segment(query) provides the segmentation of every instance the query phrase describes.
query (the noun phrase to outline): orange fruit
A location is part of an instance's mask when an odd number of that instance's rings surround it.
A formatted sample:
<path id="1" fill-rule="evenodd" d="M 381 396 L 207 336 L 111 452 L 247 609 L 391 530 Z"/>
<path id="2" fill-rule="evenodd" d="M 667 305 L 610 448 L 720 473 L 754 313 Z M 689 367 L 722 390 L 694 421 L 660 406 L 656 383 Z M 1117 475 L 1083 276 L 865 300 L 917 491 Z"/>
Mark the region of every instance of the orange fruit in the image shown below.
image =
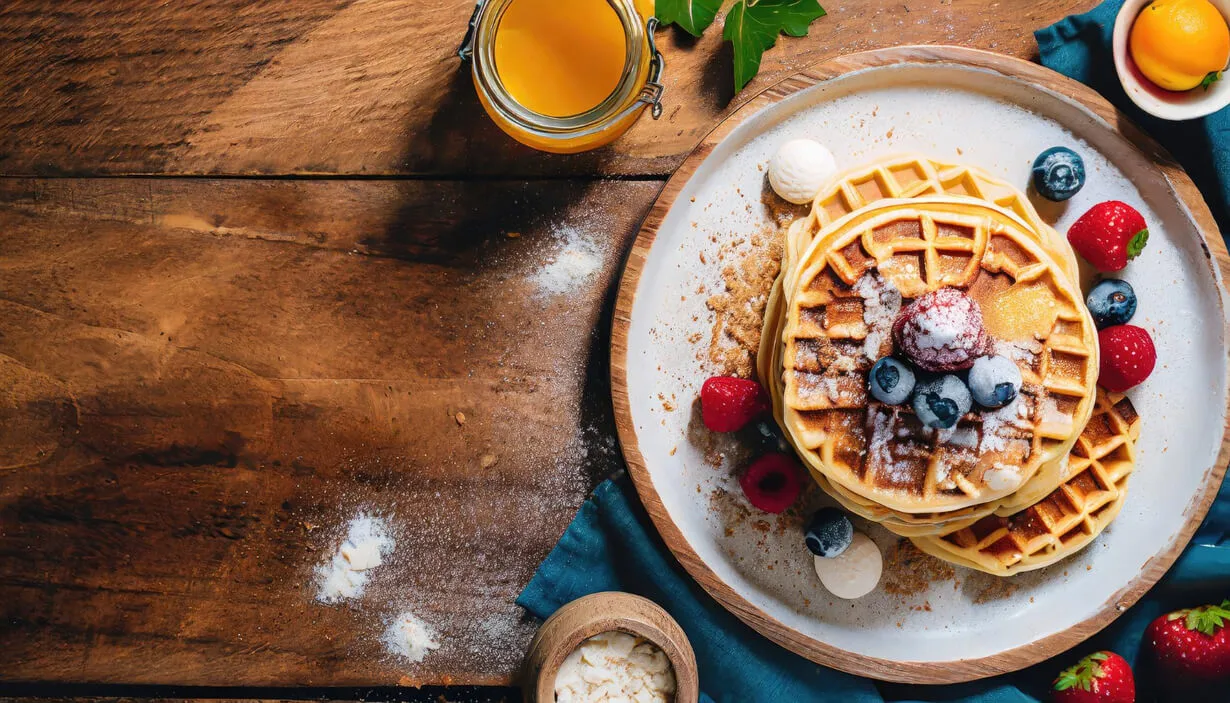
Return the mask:
<path id="1" fill-rule="evenodd" d="M 1230 29 L 1220 12 L 1207 0 L 1156 0 L 1143 9 L 1134 22 L 1129 37 L 1129 50 L 1133 59 L 1145 77 L 1162 88 L 1173 91 L 1185 91 L 1217 79 L 1230 60 Z"/>

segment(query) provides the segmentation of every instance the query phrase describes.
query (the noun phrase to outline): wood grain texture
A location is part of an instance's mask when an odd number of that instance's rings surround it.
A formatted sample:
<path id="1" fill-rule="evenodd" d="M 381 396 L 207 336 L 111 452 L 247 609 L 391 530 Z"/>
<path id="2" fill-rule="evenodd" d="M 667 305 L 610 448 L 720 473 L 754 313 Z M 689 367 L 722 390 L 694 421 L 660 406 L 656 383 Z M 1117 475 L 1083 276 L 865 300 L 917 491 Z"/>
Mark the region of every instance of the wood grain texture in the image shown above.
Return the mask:
<path id="1" fill-rule="evenodd" d="M 511 681 L 535 627 L 512 602 L 597 481 L 618 466 L 607 384 L 606 301 L 622 254 L 660 184 L 651 182 L 502 182 L 498 183 L 112 179 L 0 179 L 0 609 L 0 680 L 216 685 L 506 684 Z M 399 544 L 387 564 L 376 571 L 367 594 L 352 605 L 328 607 L 315 603 L 314 569 L 336 550 L 347 522 L 360 508 L 387 516 Z M 409 606 L 440 631 L 443 646 L 420 666 L 404 665 L 383 652 L 382 622 Z M 571 256 L 586 258 L 594 273 L 561 290 L 543 265 Z"/>
<path id="2" fill-rule="evenodd" d="M 829 15 L 815 23 L 806 38 L 784 38 L 764 56 L 759 77 L 739 96 L 733 97 L 731 51 L 720 40 L 720 20 L 699 41 L 670 27 L 658 33 L 667 60 L 665 113 L 659 122 L 644 118 L 611 147 L 569 158 L 540 154 L 512 142 L 487 119 L 477 101 L 468 71 L 453 55 L 474 4 L 471 0 L 205 0 L 157 4 L 62 0 L 10 0 L 0 10 L 0 138 L 0 173 L 21 175 L 174 174 L 420 174 L 440 176 L 504 175 L 669 174 L 723 115 L 769 85 L 811 63 L 837 54 L 907 43 L 960 43 L 1023 57 L 1037 53 L 1031 31 L 1096 4 L 1096 0 L 1036 0 L 1028 3 L 978 0 L 834 0 L 824 3 Z"/>
<path id="3" fill-rule="evenodd" d="M 1078 644 L 1103 628 L 1139 599 L 1163 575 L 1185 547 L 1214 500 L 1230 459 L 1230 426 L 1225 430 L 1216 462 L 1205 469 L 1204 487 L 1187 508 L 1185 526 L 1165 551 L 1147 563 L 1139 576 L 1102 605 L 1092 617 L 1070 628 L 997 655 L 951 663 L 940 668 L 929 662 L 892 661 L 850 653 L 798 633 L 753 605 L 712 572 L 691 547 L 658 496 L 639 447 L 628 398 L 627 381 L 628 332 L 639 279 L 659 228 L 682 188 L 713 148 L 740 124 L 760 110 L 803 90 L 852 71 L 902 63 L 961 63 L 996 72 L 1008 78 L 1025 80 L 1081 103 L 1142 150 L 1169 181 L 1176 197 L 1187 207 L 1204 240 L 1210 276 L 1224 283 L 1230 272 L 1230 257 L 1211 213 L 1193 183 L 1167 153 L 1092 90 L 1042 67 L 1006 56 L 957 47 L 900 47 L 843 56 L 811 67 L 766 90 L 718 125 L 698 146 L 668 182 L 647 217 L 629 255 L 617 298 L 612 338 L 612 388 L 622 449 L 640 496 L 660 533 L 679 561 L 701 585 L 735 615 L 777 643 L 816 662 L 861 675 L 897 682 L 932 684 L 966 681 L 1019 670 Z"/>

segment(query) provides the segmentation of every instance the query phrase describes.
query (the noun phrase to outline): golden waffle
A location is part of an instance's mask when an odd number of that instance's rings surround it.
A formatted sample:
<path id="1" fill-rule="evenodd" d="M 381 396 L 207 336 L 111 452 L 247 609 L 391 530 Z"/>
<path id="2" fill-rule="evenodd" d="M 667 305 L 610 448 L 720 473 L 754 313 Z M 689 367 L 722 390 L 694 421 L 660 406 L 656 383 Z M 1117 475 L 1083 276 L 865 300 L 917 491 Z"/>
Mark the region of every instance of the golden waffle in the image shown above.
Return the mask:
<path id="1" fill-rule="evenodd" d="M 1072 281 L 1078 281 L 1079 273 L 1074 253 L 1063 237 L 1042 220 L 1026 195 L 1010 184 L 971 166 L 947 163 L 916 154 L 899 154 L 850 169 L 838 175 L 820 191 L 807 216 L 795 221 L 788 230 L 781 265 L 781 273 L 774 283 L 765 314 L 765 328 L 761 338 L 757 370 L 762 383 L 768 387 L 779 374 L 769 368 L 770 346 L 780 344 L 781 315 L 774 314 L 773 297 L 779 297 L 784 278 L 821 230 L 837 220 L 873 202 L 890 198 L 903 199 L 943 194 L 968 197 L 992 203 L 1020 217 L 1038 236 L 1038 240 L 1053 253 L 1062 252 L 1061 260 Z"/>
<path id="2" fill-rule="evenodd" d="M 902 536 L 910 537 L 937 534 L 967 526 L 994 512 L 1001 502 L 995 501 L 944 513 L 928 513 L 912 514 L 891 510 L 831 482 L 819 471 L 811 471 L 813 477 L 821 488 L 847 510 L 865 519 L 882 524 L 887 529 Z M 783 426 L 781 397 L 783 389 L 781 369 L 781 353 L 783 345 L 773 341 L 781 339 L 781 324 L 785 318 L 781 311 L 782 303 L 779 286 L 775 285 L 766 304 L 766 326 L 757 356 L 757 370 L 759 377 L 770 393 L 774 415 L 779 426 Z M 803 455 L 787 432 L 786 437 L 798 455 Z M 1032 485 L 1038 482 L 1043 471 L 1039 471 L 1026 485 Z M 1013 499 L 1018 494 L 1013 494 L 1003 500 Z M 770 329 L 770 320 L 777 320 Z M 1056 484 L 1051 483 L 1048 490 Z"/>
<path id="3" fill-rule="evenodd" d="M 1136 442 L 1139 437 L 1141 420 L 1127 397 L 1099 390 L 1096 411 L 1073 448 L 1061 485 L 1041 500 L 1007 517 L 997 515 L 985 517 L 971 525 L 942 535 L 914 538 L 912 542 L 923 551 L 942 559 L 999 576 L 1006 576 L 1050 565 L 1085 547 L 1117 516 L 1125 499 L 1128 479 L 1136 464 Z"/>
<path id="4" fill-rule="evenodd" d="M 941 513 L 986 503 L 1012 494 L 1042 466 L 1067 454 L 1092 410 L 1098 360 L 1094 327 L 1079 293 L 1063 269 L 1062 257 L 1047 252 L 1027 223 L 1000 208 L 964 197 L 927 196 L 909 200 L 880 200 L 838 220 L 817 235 L 800 258 L 791 260 L 777 305 L 785 305 L 782 422 L 809 468 L 848 491 L 891 510 L 907 513 Z M 997 352 L 1016 358 L 1026 381 L 1018 400 L 1004 410 L 971 412 L 951 431 L 939 432 L 921 426 L 909 408 L 883 406 L 868 398 L 865 375 L 875 360 L 892 352 L 891 334 L 866 322 L 876 307 L 890 307 L 893 289 L 908 299 L 948 286 L 965 289 L 982 307 L 987 329 L 997 341 Z M 1005 467 L 1015 475 L 1005 482 Z"/>
<path id="5" fill-rule="evenodd" d="M 1038 234 L 1042 243 L 1054 252 L 1064 252 L 1060 260 L 1072 281 L 1078 280 L 1078 269 L 1075 257 L 1065 238 L 1043 221 L 1025 194 L 1010 184 L 972 166 L 943 162 L 916 154 L 901 154 L 887 157 L 843 172 L 823 188 L 814 201 L 808 216 L 802 219 L 796 235 L 798 244 L 805 248 L 820 231 L 833 222 L 879 200 L 891 198 L 913 198 L 934 195 L 963 196 L 992 203 L 1016 215 Z"/>
<path id="6" fill-rule="evenodd" d="M 1070 247 L 1056 232 L 1042 221 L 1025 195 L 1008 184 L 971 167 L 943 163 L 915 155 L 901 155 L 852 169 L 839 176 L 822 190 L 809 216 L 795 221 L 788 230 L 780 273 L 771 290 L 765 312 L 765 323 L 757 356 L 757 373 L 762 383 L 771 393 L 776 420 L 781 424 L 781 333 L 784 322 L 782 290 L 783 280 L 793 274 L 793 264 L 813 240 L 818 228 L 850 214 L 851 209 L 889 197 L 920 197 L 941 193 L 985 198 L 1027 220 L 1040 243 L 1063 251 L 1068 271 L 1075 281 L 1076 263 Z M 1041 498 L 1058 484 L 1064 458 L 1043 466 L 1019 491 L 1000 500 L 943 513 L 905 513 L 889 509 L 830 482 L 820 472 L 812 472 L 819 485 L 848 510 L 866 519 L 881 523 L 888 529 L 903 536 L 928 535 L 966 526 L 993 512 L 1014 511 Z"/>

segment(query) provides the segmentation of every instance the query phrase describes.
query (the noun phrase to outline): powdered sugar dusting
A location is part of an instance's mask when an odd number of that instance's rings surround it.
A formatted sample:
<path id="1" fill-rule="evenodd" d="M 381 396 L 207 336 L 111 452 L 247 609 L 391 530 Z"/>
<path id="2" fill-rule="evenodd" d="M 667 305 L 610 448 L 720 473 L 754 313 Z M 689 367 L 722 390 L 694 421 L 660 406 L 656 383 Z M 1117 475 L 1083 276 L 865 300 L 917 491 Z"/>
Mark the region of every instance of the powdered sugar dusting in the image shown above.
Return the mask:
<path id="1" fill-rule="evenodd" d="M 571 291 L 593 277 L 601 270 L 604 259 L 603 253 L 591 235 L 573 226 L 556 225 L 552 229 L 552 236 L 557 242 L 555 249 L 548 257 L 546 263 L 530 279 L 541 295 L 559 295 Z"/>
<path id="2" fill-rule="evenodd" d="M 917 338 L 918 345 L 923 348 L 934 349 L 943 349 L 951 347 L 960 335 L 963 328 L 958 320 L 962 317 L 950 308 L 935 307 L 930 309 L 929 313 L 919 318 L 916 324 L 920 333 Z"/>
<path id="3" fill-rule="evenodd" d="M 1004 452 L 1012 441 L 1019 441 L 1019 433 L 1032 430 L 1032 426 L 1028 423 L 1029 409 L 1020 396 L 1000 409 L 982 412 L 982 438 L 978 448 L 980 452 Z"/>
<path id="4" fill-rule="evenodd" d="M 863 297 L 864 307 L 863 319 L 868 331 L 863 344 L 863 354 L 872 361 L 878 360 L 884 344 L 890 337 L 893 324 L 902 307 L 902 296 L 898 289 L 890 282 L 883 279 L 875 270 L 860 277 L 853 287 L 854 292 Z"/>
<path id="5" fill-rule="evenodd" d="M 384 559 L 392 552 L 395 543 L 384 520 L 360 511 L 349 523 L 346 537 L 329 561 L 318 566 L 316 570 L 317 582 L 317 600 L 331 604 L 362 596 L 371 571 L 382 564 Z"/>
<path id="6" fill-rule="evenodd" d="M 966 449 L 975 449 L 979 445 L 977 431 L 971 427 L 958 427 L 951 430 L 946 439 L 947 444 Z"/>
<path id="7" fill-rule="evenodd" d="M 1008 358 L 1019 363 L 1032 363 L 1043 351 L 1042 343 L 1035 340 L 1019 341 L 1011 341 L 997 340 L 995 349 L 997 354 Z"/>
<path id="8" fill-rule="evenodd" d="M 895 428 L 897 417 L 897 410 L 876 409 L 871 412 L 871 426 L 867 445 L 870 458 L 874 461 L 878 469 L 887 473 L 888 477 L 895 482 L 906 482 L 911 478 L 908 474 L 908 467 L 898 462 L 893 458 L 890 448 L 896 440 Z"/>
<path id="9" fill-rule="evenodd" d="M 387 651 L 412 663 L 421 662 L 429 652 L 440 648 L 438 637 L 434 629 L 412 612 L 407 610 L 396 616 L 389 624 L 382 639 Z"/>

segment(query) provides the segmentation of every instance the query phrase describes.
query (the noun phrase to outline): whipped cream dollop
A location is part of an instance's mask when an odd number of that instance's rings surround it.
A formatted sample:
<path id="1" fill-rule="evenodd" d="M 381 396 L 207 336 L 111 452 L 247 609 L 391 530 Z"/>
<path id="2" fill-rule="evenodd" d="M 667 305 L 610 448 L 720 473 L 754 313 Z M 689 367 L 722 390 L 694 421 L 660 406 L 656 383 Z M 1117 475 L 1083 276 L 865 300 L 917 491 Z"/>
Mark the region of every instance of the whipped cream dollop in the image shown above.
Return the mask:
<path id="1" fill-rule="evenodd" d="M 817 142 L 807 139 L 795 139 L 782 144 L 770 161 L 768 175 L 771 187 L 778 196 L 793 204 L 805 204 L 811 202 L 837 171 L 836 161 L 829 150 Z"/>

